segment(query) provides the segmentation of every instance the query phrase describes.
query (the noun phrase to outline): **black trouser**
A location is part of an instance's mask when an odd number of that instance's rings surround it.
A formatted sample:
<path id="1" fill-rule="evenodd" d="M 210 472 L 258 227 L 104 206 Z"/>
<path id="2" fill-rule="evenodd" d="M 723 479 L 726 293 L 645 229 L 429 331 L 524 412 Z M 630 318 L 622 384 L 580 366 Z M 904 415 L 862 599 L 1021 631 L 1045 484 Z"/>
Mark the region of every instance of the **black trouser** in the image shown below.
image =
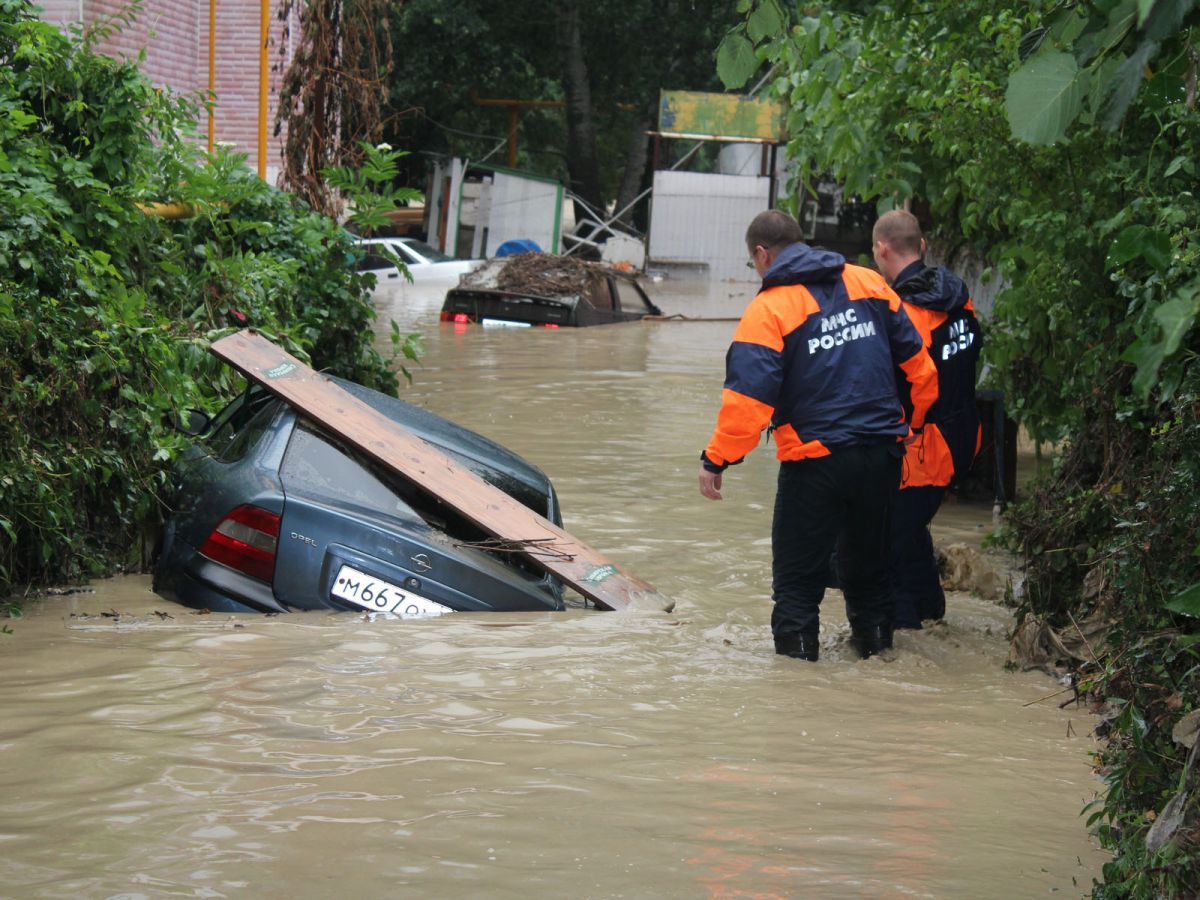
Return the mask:
<path id="1" fill-rule="evenodd" d="M 894 626 L 900 628 L 921 628 L 921 620 L 942 618 L 945 613 L 945 597 L 940 582 L 938 567 L 929 527 L 943 499 L 945 487 L 925 486 L 899 490 L 893 507 L 891 533 L 891 569 L 895 599 Z"/>
<path id="2" fill-rule="evenodd" d="M 820 603 L 825 592 L 831 552 L 837 547 L 837 569 L 852 629 L 861 629 L 892 624 L 893 604 L 888 564 L 889 512 L 898 488 L 903 447 L 898 441 L 835 449 L 826 457 L 781 463 L 772 531 L 774 608 L 771 628 L 776 637 L 817 632 Z"/>

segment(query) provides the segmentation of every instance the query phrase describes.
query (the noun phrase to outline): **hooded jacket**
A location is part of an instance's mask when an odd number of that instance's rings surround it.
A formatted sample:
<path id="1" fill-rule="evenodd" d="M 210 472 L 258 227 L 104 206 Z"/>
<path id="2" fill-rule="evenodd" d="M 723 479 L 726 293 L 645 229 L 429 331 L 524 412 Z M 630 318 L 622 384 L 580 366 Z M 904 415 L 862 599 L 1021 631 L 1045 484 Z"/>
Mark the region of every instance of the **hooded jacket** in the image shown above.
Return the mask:
<path id="1" fill-rule="evenodd" d="M 910 430 L 899 398 L 895 373 L 899 370 L 911 408 L 911 426 L 920 430 L 927 410 L 937 396 L 936 370 L 898 297 L 877 272 L 847 263 L 841 254 L 796 243 L 782 250 L 764 275 L 762 287 L 743 314 L 726 357 L 726 377 L 716 429 L 701 458 L 707 470 L 719 471 L 742 460 L 757 444 L 764 429 L 772 426 L 780 461 L 826 456 L 834 449 L 868 443 L 901 440 Z"/>
<path id="2" fill-rule="evenodd" d="M 966 285 L 956 274 L 942 267 L 930 267 L 917 260 L 898 273 L 893 288 L 904 302 L 909 316 L 919 332 L 938 372 L 938 398 L 929 409 L 922 438 L 908 447 L 900 487 L 949 486 L 968 469 L 980 446 L 981 432 L 975 398 L 976 369 L 982 346 L 982 335 Z M 902 402 L 911 402 L 902 389 Z"/>

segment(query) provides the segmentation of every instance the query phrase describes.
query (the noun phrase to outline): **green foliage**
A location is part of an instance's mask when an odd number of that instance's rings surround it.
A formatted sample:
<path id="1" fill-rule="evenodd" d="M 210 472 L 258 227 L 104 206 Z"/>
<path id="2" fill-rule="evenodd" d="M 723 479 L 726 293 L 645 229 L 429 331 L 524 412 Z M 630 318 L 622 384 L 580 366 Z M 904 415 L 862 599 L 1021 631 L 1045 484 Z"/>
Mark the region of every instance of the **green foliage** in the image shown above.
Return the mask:
<path id="1" fill-rule="evenodd" d="M 0 0 L 0 447 L 6 464 L 0 476 L 0 597 L 18 583 L 61 581 L 138 565 L 149 552 L 158 513 L 156 496 L 181 439 L 170 425 L 176 413 L 191 408 L 214 408 L 233 388 L 235 375 L 206 352 L 209 341 L 243 325 L 254 325 L 315 366 L 393 392 L 397 378 L 373 347 L 370 277 L 354 272 L 351 235 L 255 178 L 239 156 L 198 159 L 188 136 L 192 124 L 190 103 L 155 90 L 130 63 L 105 58 L 36 19 L 25 0 Z M 176 221 L 144 214 L 138 206 L 164 201 L 187 204 L 196 214 Z"/>
<path id="2" fill-rule="evenodd" d="M 516 0 L 503 4 L 482 0 L 409 0 L 402 4 L 391 4 L 394 42 L 405 47 L 469 48 L 469 52 L 408 54 L 390 80 L 390 109 L 403 117 L 386 132 L 387 141 L 400 148 L 447 152 L 492 165 L 505 165 L 506 110 L 475 106 L 473 97 L 561 101 L 564 62 L 555 31 L 556 5 L 532 0 Z M 580 4 L 581 28 L 603 184 L 605 198 L 617 196 L 624 161 L 634 142 L 646 146 L 645 132 L 655 124 L 661 89 L 718 90 L 720 85 L 713 70 L 713 53 L 725 28 L 735 19 L 738 0 L 597 0 Z M 568 144 L 564 109 L 530 108 L 519 111 L 517 144 L 519 169 L 563 180 L 568 179 L 567 157 L 579 149 Z"/>
<path id="3" fill-rule="evenodd" d="M 1151 827 L 1191 775 L 1185 777 L 1188 750 L 1172 740 L 1172 728 L 1184 713 L 1200 707 L 1200 586 L 1195 585 L 1196 545 L 1200 530 L 1200 380 L 1191 372 L 1181 387 L 1185 397 L 1170 419 L 1154 427 L 1118 427 L 1110 417 L 1097 416 L 1074 439 L 1052 477 L 1041 483 L 1010 516 L 1009 534 L 1027 559 L 1027 594 L 1023 611 L 1039 614 L 1069 634 L 1084 619 L 1103 619 L 1108 630 L 1103 641 L 1094 643 L 1095 658 L 1079 665 L 1076 677 L 1081 691 L 1103 715 L 1099 731 L 1107 739 L 1096 760 L 1107 791 L 1089 807 L 1088 825 L 1113 853 L 1095 897 L 1191 897 L 1200 889 L 1200 810 L 1193 792 L 1173 839 L 1152 853 L 1146 844 Z"/>
<path id="4" fill-rule="evenodd" d="M 789 154 L 797 163 L 802 183 L 815 174 L 829 172 L 852 194 L 876 199 L 881 209 L 907 202 L 929 222 L 942 247 L 982 258 L 1004 285 L 988 330 L 991 385 L 1005 390 L 1016 417 L 1040 440 L 1056 440 L 1082 424 L 1081 398 L 1106 388 L 1127 394 L 1128 383 L 1115 363 L 1123 357 L 1140 369 L 1132 392 L 1122 404 L 1120 415 L 1167 399 L 1193 355 L 1197 296 L 1195 277 L 1197 199 L 1192 189 L 1200 121 L 1180 89 L 1195 68 L 1186 36 L 1162 40 L 1159 60 L 1167 60 L 1126 115 L 1127 128 L 1115 134 L 1079 118 L 1073 133 L 1053 146 L 1038 147 L 1011 137 L 1006 99 L 1022 93 L 1022 82 L 1050 63 L 1066 67 L 1063 47 L 1074 47 L 1088 63 L 1113 60 L 1134 26 L 1135 12 L 1112 31 L 1100 30 L 1074 5 L 995 3 L 983 14 L 971 6 L 942 0 L 917 9 L 913 3 L 863 4 L 850 2 L 800 11 L 792 25 L 756 42 L 757 59 L 775 66 L 773 89 L 788 107 Z M 1074 108 L 1084 95 L 1066 91 L 1039 106 L 1030 101 L 1029 129 L 1050 129 L 1056 112 Z M 755 16 L 766 0 L 745 0 L 748 17 Z M 750 41 L 749 19 L 729 34 Z"/>
<path id="5" fill-rule="evenodd" d="M 1160 380 L 1163 365 L 1181 351 L 1200 311 L 1200 279 L 1189 277 L 1191 267 L 1175 266 L 1175 251 L 1191 257 L 1197 216 L 1193 193 L 1178 194 L 1170 179 L 1185 169 L 1194 173 L 1196 128 L 1195 87 L 1199 61 L 1191 33 L 1200 22 L 1195 0 L 1125 0 L 1100 5 L 1064 4 L 1049 13 L 1045 23 L 1024 36 L 1021 48 L 1031 54 L 1010 78 L 1006 110 L 1014 135 L 1034 143 L 1049 144 L 1064 140 L 1070 128 L 1095 124 L 1109 133 L 1128 121 L 1130 133 L 1116 145 L 1120 152 L 1100 173 L 1114 175 L 1125 196 L 1154 197 L 1156 204 L 1141 207 L 1158 221 L 1128 223 L 1113 241 L 1106 262 L 1123 297 L 1147 291 L 1124 281 L 1123 265 L 1138 259 L 1151 270 L 1152 294 L 1144 304 L 1121 358 L 1138 366 L 1132 387 L 1138 400 L 1147 401 L 1156 387 L 1165 387 L 1159 399 L 1167 397 L 1180 372 L 1177 367 Z M 1160 144 L 1178 152 L 1168 162 L 1155 154 Z M 1133 269 L 1134 278 L 1143 283 L 1142 273 Z M 1133 105 L 1141 90 L 1141 104 Z M 1133 169 L 1118 165 L 1133 162 Z"/>
<path id="6" fill-rule="evenodd" d="M 357 169 L 343 166 L 325 168 L 322 174 L 330 187 L 355 198 L 354 206 L 350 218 L 362 234 L 370 234 L 388 224 L 387 214 L 411 200 L 422 200 L 422 194 L 415 189 L 397 186 L 396 182 L 399 172 L 397 161 L 408 153 L 404 151 L 394 150 L 387 144 L 372 145 L 364 141 L 359 144 L 365 161 Z"/>
<path id="7" fill-rule="evenodd" d="M 1064 3 L 1053 9 L 1044 23 L 1025 35 L 1021 44 L 1023 64 L 1011 77 L 1007 99 L 1007 112 L 1014 136 L 1037 144 L 1052 144 L 1064 139 L 1072 125 L 1099 123 L 1109 132 L 1118 129 L 1143 84 L 1148 66 L 1155 62 L 1165 48 L 1168 54 L 1178 47 L 1172 43 L 1187 22 L 1198 23 L 1192 13 L 1197 0 L 1120 0 L 1096 4 Z M 1158 76 L 1182 80 L 1168 70 Z"/>
<path id="8" fill-rule="evenodd" d="M 330 188 L 339 191 L 353 202 L 349 221 L 360 233 L 368 235 L 388 222 L 386 214 L 411 200 L 419 200 L 422 196 L 417 190 L 396 185 L 399 174 L 398 160 L 409 154 L 405 151 L 399 151 L 384 143 L 374 146 L 362 141 L 361 145 L 364 161 L 362 168 L 334 167 L 326 169 L 323 174 Z M 393 320 L 391 339 L 394 360 L 418 361 L 422 346 L 420 333 L 401 334 Z M 395 253 L 386 251 L 400 272 L 411 282 L 412 278 L 406 262 Z M 411 383 L 413 374 L 405 364 L 399 363 L 398 368 L 407 381 Z"/>

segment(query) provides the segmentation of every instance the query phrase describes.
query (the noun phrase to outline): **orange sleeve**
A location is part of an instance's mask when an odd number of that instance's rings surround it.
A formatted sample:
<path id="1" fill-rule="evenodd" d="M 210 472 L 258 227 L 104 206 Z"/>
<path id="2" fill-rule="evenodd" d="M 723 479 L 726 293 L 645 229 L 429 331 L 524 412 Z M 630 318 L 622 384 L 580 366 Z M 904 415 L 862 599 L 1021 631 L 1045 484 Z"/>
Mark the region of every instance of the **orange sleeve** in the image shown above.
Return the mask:
<path id="1" fill-rule="evenodd" d="M 787 293 L 776 290 L 761 293 L 753 300 L 742 316 L 726 357 L 726 377 L 715 430 L 705 450 L 705 455 L 712 464 L 722 466 L 738 462 L 758 444 L 763 430 L 768 426 L 774 414 L 783 377 L 784 328 L 789 324 L 780 319 L 781 301 L 792 297 L 793 303 L 782 303 L 785 317 L 792 306 L 792 314 L 803 315 L 804 300 L 795 301 L 793 292 Z"/>
<path id="2" fill-rule="evenodd" d="M 938 386 L 936 366 L 926 350 L 922 349 L 911 357 L 901 362 L 900 367 L 911 386 L 911 400 L 913 408 L 910 426 L 915 430 L 923 428 L 926 415 L 938 396 Z"/>
<path id="3" fill-rule="evenodd" d="M 721 466 L 739 462 L 758 445 L 762 432 L 770 422 L 774 408 L 754 399 L 727 388 L 723 390 L 723 402 L 717 418 L 717 424 L 704 454 L 714 465 Z"/>

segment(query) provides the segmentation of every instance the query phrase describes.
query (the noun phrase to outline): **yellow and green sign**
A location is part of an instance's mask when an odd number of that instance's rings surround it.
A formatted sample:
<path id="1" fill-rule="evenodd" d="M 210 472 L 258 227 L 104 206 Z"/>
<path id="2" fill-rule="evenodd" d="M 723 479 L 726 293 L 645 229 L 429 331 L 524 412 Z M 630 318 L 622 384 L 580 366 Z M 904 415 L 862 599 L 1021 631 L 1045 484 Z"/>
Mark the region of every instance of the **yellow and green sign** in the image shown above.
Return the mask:
<path id="1" fill-rule="evenodd" d="M 779 142 L 784 141 L 784 106 L 778 98 L 759 98 L 729 94 L 682 91 L 662 91 L 659 112 L 659 132 L 666 136 L 701 138 L 713 140 Z"/>

